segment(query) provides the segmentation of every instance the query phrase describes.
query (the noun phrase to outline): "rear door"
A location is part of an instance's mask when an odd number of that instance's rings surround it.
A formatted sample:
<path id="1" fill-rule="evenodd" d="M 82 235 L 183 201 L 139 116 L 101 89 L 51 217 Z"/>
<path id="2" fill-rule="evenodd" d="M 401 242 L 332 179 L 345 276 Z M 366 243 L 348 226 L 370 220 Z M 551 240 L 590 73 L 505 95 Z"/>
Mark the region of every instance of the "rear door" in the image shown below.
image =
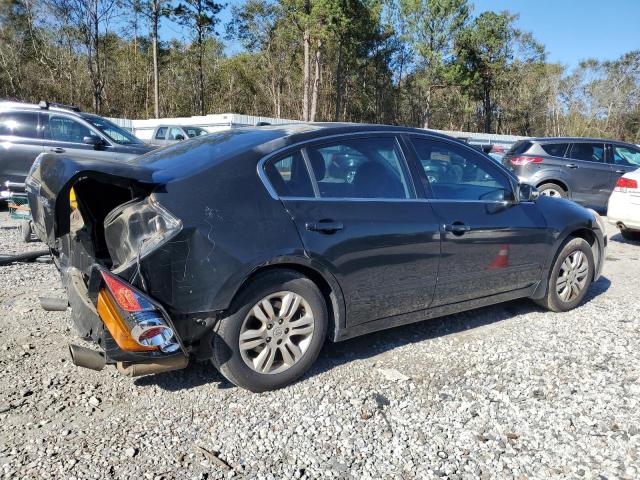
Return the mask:
<path id="1" fill-rule="evenodd" d="M 45 146 L 44 149 L 46 153 L 52 153 L 75 159 L 109 159 L 113 160 L 115 153 L 112 145 L 93 129 L 78 119 L 64 114 L 65 113 L 50 112 L 48 113 L 41 113 L 43 120 L 43 126 Z M 85 137 L 97 137 L 103 140 L 105 144 L 101 146 L 96 146 L 83 143 Z"/>
<path id="2" fill-rule="evenodd" d="M 612 189 L 611 185 L 612 175 L 611 166 L 605 162 L 605 144 L 601 142 L 573 142 L 570 147 L 567 155 L 565 168 L 571 182 L 571 192 L 573 200 L 583 205 L 597 209 L 601 209 L 605 207 Z"/>
<path id="3" fill-rule="evenodd" d="M 440 251 L 438 221 L 424 198 L 418 198 L 397 138 L 385 133 L 374 137 L 346 137 L 326 142 L 310 144 L 304 148 L 267 163 L 267 173 L 285 206 L 294 219 L 306 250 L 310 257 L 332 271 L 342 288 L 346 304 L 347 324 L 351 326 L 382 318 L 425 309 L 431 304 L 436 283 Z M 331 163 L 336 155 L 360 159 L 354 172 L 332 168 Z"/>
<path id="4" fill-rule="evenodd" d="M 0 113 L 0 182 L 10 181 L 23 183 L 34 160 L 43 150 L 43 144 L 41 131 L 38 127 L 38 112 L 18 111 Z"/>
<path id="5" fill-rule="evenodd" d="M 419 163 L 425 188 L 431 197 L 429 204 L 435 212 L 440 225 L 441 247 L 441 262 L 433 306 L 458 302 L 507 292 L 532 286 L 540 280 L 543 261 L 547 257 L 549 239 L 544 218 L 534 202 L 517 202 L 514 198 L 513 186 L 508 173 L 474 150 L 449 141 L 418 136 L 409 136 L 415 157 Z"/>

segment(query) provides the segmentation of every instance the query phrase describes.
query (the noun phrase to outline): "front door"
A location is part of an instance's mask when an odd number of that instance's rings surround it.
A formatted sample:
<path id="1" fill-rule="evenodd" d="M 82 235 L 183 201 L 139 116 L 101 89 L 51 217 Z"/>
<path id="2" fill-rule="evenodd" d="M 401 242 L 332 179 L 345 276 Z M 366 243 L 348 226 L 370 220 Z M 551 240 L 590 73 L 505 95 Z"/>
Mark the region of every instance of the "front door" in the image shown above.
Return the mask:
<path id="1" fill-rule="evenodd" d="M 396 138 L 392 134 L 374 137 L 357 137 L 310 145 L 267 165 L 267 172 L 274 186 L 296 224 L 308 255 L 331 270 L 339 282 L 345 297 L 348 327 L 382 318 L 425 309 L 431 304 L 436 283 L 440 251 L 438 222 L 424 199 L 416 198 L 415 188 L 408 174 L 406 163 Z M 337 168 L 345 158 L 349 159 L 349 168 Z"/>
<path id="2" fill-rule="evenodd" d="M 598 142 L 576 142 L 571 145 L 567 155 L 565 168 L 571 181 L 572 199 L 581 204 L 592 208 L 601 209 L 605 207 L 612 189 L 610 186 L 612 177 L 611 166 L 605 162 L 605 144 Z"/>
<path id="3" fill-rule="evenodd" d="M 488 159 L 472 149 L 444 140 L 413 136 L 409 139 L 422 169 L 424 184 L 431 197 L 430 203 L 439 220 L 441 240 L 441 261 L 433 306 L 448 304 L 516 290 L 534 285 L 541 277 L 543 263 L 548 254 L 548 237 L 544 219 L 535 203 L 515 203 L 512 184 L 507 173 Z"/>
<path id="4" fill-rule="evenodd" d="M 97 133 L 79 120 L 63 114 L 51 113 L 42 113 L 43 119 L 44 134 L 45 144 L 44 151 L 48 153 L 60 154 L 68 158 L 79 159 L 114 159 L 114 154 L 113 147 L 109 145 L 95 147 L 95 146 L 84 143 L 84 137 L 98 137 L 102 139 Z"/>

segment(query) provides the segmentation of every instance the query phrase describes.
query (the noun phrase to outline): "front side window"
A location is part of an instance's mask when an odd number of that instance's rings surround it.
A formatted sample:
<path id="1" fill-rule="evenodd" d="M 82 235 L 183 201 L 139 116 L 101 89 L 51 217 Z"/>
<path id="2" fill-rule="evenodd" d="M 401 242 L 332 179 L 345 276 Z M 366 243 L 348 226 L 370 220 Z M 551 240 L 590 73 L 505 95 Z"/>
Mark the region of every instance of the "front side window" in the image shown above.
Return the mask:
<path id="1" fill-rule="evenodd" d="M 57 141 L 77 143 L 83 143 L 85 137 L 97 136 L 94 131 L 75 120 L 64 116 L 52 115 L 48 116 L 48 121 L 45 125 L 45 139 Z"/>
<path id="2" fill-rule="evenodd" d="M 628 147 L 617 146 L 613 146 L 613 160 L 615 164 L 619 165 L 640 167 L 640 149 L 636 149 Z"/>
<path id="3" fill-rule="evenodd" d="M 604 162 L 604 144 L 600 143 L 574 143 L 571 147 L 568 157 L 577 160 L 588 161 L 601 163 Z"/>
<path id="4" fill-rule="evenodd" d="M 420 138 L 412 138 L 412 142 L 435 199 L 446 200 L 513 201 L 512 188 L 507 176 L 483 157 L 465 149 L 443 142 Z"/>
<path id="5" fill-rule="evenodd" d="M 564 157 L 568 147 L 569 143 L 549 143 L 547 144 L 542 144 L 541 147 L 545 152 L 546 154 L 557 157 Z"/>
<path id="6" fill-rule="evenodd" d="M 37 113 L 25 112 L 15 112 L 11 113 L 4 113 L 0 114 L 0 135 L 16 136 L 26 138 L 37 138 L 38 134 L 37 130 L 38 120 Z"/>
<path id="7" fill-rule="evenodd" d="M 160 127 L 157 131 L 155 137 L 155 138 L 160 140 L 164 140 L 166 135 L 167 129 L 166 127 Z"/>
<path id="8" fill-rule="evenodd" d="M 313 197 L 314 194 L 311 180 L 303 157 L 301 151 L 297 151 L 268 164 L 266 168 L 266 172 L 270 182 L 279 196 L 288 197 Z"/>
<path id="9" fill-rule="evenodd" d="M 394 137 L 377 137 L 345 140 L 328 144 L 307 147 L 306 152 L 316 180 L 320 196 L 326 198 L 392 199 L 407 199 L 413 197 L 405 166 Z"/>

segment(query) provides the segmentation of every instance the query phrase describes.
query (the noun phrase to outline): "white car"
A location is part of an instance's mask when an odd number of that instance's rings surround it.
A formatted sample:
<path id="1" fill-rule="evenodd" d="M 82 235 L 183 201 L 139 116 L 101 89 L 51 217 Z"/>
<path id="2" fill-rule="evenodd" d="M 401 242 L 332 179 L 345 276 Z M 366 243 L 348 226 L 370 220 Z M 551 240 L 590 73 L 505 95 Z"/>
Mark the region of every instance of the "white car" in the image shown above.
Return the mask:
<path id="1" fill-rule="evenodd" d="M 607 216 L 609 222 L 615 225 L 620 229 L 622 236 L 626 239 L 640 241 L 640 169 L 627 173 L 619 178 L 613 191 L 609 199 Z"/>

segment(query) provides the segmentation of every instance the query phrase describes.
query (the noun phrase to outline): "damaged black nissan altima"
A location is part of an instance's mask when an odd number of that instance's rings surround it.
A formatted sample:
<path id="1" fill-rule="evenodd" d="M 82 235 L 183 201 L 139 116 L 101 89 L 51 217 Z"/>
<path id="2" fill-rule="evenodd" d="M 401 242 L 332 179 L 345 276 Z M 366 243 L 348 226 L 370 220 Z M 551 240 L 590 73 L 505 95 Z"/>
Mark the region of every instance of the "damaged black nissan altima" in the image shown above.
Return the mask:
<path id="1" fill-rule="evenodd" d="M 78 335 L 99 344 L 101 351 L 71 346 L 74 364 L 99 370 L 109 363 L 131 376 L 185 368 L 191 360 L 210 360 L 230 382 L 254 391 L 274 390 L 295 380 L 311 367 L 326 339 L 338 341 L 378 330 L 527 296 L 553 312 L 576 308 L 601 272 L 607 240 L 600 216 L 568 200 L 542 197 L 495 162 L 462 142 L 423 130 L 386 126 L 337 124 L 300 124 L 237 129 L 195 138 L 123 163 L 65 158 L 44 154 L 37 158 L 26 183 L 37 235 L 48 245 L 62 276 Z M 344 158 L 352 159 L 353 171 L 329 167 Z M 78 204 L 69 203 L 71 188 Z"/>

